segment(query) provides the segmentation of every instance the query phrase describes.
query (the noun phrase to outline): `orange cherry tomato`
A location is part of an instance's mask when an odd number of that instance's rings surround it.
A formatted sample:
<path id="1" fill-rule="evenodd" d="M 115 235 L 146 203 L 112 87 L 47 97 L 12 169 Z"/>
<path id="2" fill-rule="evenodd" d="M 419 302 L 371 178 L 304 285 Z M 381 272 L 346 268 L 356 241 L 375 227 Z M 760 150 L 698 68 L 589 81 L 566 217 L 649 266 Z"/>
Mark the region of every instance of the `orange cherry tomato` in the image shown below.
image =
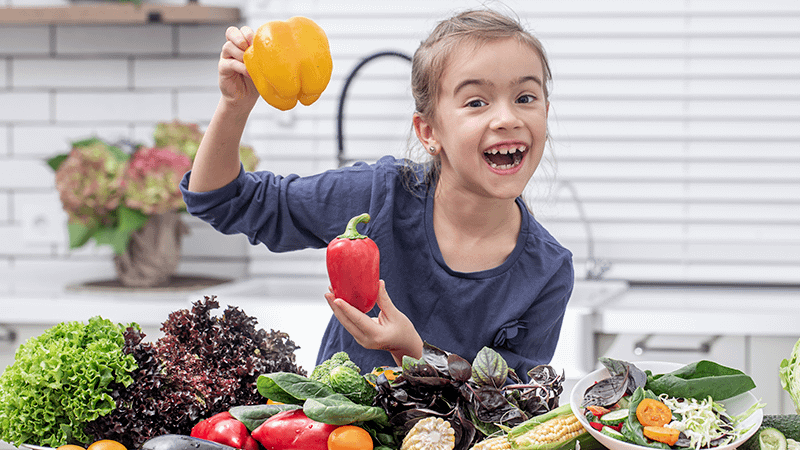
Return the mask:
<path id="1" fill-rule="evenodd" d="M 125 446 L 119 442 L 113 440 L 105 439 L 103 440 L 99 440 L 91 444 L 86 450 L 128 450 Z"/>
<path id="2" fill-rule="evenodd" d="M 639 422 L 644 426 L 657 426 L 659 427 L 667 424 L 671 421 L 672 417 L 671 409 L 661 401 L 655 399 L 645 398 L 639 404 L 636 409 L 636 416 Z"/>
<path id="3" fill-rule="evenodd" d="M 373 443 L 371 435 L 365 429 L 352 425 L 346 425 L 337 428 L 328 436 L 328 450 L 373 450 Z"/>

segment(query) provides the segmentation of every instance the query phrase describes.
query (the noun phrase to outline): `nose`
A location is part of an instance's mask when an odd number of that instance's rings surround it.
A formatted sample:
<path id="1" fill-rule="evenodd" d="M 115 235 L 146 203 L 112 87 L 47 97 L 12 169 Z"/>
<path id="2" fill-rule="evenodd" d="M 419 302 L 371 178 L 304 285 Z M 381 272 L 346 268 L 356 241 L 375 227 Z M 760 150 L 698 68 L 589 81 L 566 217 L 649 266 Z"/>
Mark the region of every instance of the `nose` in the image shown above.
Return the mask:
<path id="1" fill-rule="evenodd" d="M 518 128 L 522 126 L 522 121 L 518 115 L 518 111 L 516 111 L 513 104 L 508 104 L 504 102 L 494 104 L 495 110 L 491 125 L 495 129 L 505 129 L 505 130 Z"/>

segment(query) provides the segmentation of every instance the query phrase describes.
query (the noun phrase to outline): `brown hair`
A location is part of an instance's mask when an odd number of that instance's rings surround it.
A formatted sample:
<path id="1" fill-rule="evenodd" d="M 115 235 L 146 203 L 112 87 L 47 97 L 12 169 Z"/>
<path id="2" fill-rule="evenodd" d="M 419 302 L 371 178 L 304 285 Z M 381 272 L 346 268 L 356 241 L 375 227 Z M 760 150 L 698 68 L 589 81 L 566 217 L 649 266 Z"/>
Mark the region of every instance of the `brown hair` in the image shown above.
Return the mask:
<path id="1" fill-rule="evenodd" d="M 546 53 L 540 41 L 523 27 L 518 19 L 490 9 L 463 11 L 438 23 L 428 37 L 422 41 L 412 58 L 411 81 L 411 89 L 415 104 L 416 113 L 428 121 L 434 120 L 436 102 L 440 93 L 439 81 L 443 75 L 450 57 L 458 46 L 467 43 L 479 46 L 499 39 L 514 38 L 533 49 L 539 56 L 542 64 L 545 101 L 549 98 L 549 87 L 552 77 Z M 440 168 L 440 161 L 437 155 L 429 164 L 421 181 L 429 187 L 437 181 Z"/>

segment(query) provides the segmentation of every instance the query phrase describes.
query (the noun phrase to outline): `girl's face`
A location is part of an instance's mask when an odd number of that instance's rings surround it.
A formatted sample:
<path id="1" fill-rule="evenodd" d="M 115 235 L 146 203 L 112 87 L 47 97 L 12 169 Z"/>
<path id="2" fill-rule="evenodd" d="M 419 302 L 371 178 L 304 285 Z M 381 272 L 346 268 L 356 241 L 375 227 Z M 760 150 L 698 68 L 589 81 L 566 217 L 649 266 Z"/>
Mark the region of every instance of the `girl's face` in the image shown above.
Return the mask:
<path id="1" fill-rule="evenodd" d="M 478 47 L 463 44 L 454 50 L 440 80 L 440 94 L 437 100 L 434 120 L 427 122 L 420 118 L 415 118 L 415 126 L 420 137 L 429 139 L 427 146 L 436 145 L 441 151 L 440 187 L 459 190 L 490 199 L 513 199 L 521 194 L 540 162 L 545 147 L 548 109 L 549 105 L 545 98 L 542 61 L 536 51 L 512 38 L 490 42 Z"/>

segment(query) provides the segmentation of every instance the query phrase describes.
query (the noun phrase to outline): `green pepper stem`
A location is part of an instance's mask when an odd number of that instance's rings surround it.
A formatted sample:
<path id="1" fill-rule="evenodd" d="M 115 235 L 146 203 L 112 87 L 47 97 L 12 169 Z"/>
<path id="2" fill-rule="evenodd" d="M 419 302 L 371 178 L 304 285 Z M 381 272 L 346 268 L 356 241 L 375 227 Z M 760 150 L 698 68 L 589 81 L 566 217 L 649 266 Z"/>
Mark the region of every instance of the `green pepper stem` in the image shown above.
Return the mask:
<path id="1" fill-rule="evenodd" d="M 369 213 L 364 213 L 360 215 L 352 218 L 348 223 L 345 232 L 336 238 L 343 239 L 364 239 L 368 236 L 363 235 L 358 232 L 356 227 L 360 223 L 368 223 L 370 219 Z"/>

